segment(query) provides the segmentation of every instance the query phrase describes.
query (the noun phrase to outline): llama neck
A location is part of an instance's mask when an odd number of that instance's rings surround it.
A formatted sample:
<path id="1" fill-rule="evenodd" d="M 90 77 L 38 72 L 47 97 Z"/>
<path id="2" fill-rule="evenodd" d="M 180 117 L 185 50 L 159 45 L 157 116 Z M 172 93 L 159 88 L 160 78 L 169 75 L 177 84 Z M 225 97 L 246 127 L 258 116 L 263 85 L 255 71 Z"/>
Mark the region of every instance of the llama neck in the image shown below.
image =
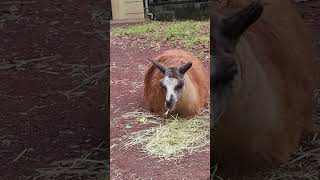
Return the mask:
<path id="1" fill-rule="evenodd" d="M 250 46 L 244 39 L 239 46 L 239 61 L 241 74 L 240 87 L 234 93 L 234 94 L 230 100 L 230 106 L 227 111 L 225 119 L 227 124 L 228 130 L 239 133 L 245 138 L 251 139 L 252 141 L 259 140 L 263 140 L 265 135 L 277 131 L 274 127 L 281 127 L 283 126 L 277 123 L 282 123 L 277 121 L 278 117 L 275 117 L 280 113 L 277 113 L 278 109 L 277 105 L 278 105 L 276 94 L 274 94 L 275 85 L 270 83 L 269 77 L 264 70 L 262 66 L 250 49 Z M 223 122 L 224 118 L 220 121 Z"/>

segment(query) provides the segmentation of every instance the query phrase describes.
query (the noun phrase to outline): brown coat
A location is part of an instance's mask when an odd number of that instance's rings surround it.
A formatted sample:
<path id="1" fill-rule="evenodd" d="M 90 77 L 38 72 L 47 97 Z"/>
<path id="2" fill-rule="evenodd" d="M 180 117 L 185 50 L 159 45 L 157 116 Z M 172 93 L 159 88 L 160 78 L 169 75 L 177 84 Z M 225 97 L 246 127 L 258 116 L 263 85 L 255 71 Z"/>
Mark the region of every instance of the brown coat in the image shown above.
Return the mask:
<path id="1" fill-rule="evenodd" d="M 241 86 L 235 93 L 231 99 L 230 104 L 220 121 L 221 123 L 214 134 L 213 139 L 213 158 L 224 165 L 220 166 L 224 168 L 232 167 L 243 172 L 270 167 L 276 167 L 289 160 L 291 153 L 295 152 L 303 133 L 312 130 L 313 123 L 312 116 L 313 108 L 312 97 L 315 78 L 313 61 L 315 56 L 312 47 L 311 40 L 306 31 L 303 22 L 293 4 L 288 0 L 265 0 L 265 6 L 264 11 L 260 19 L 248 29 L 242 37 L 237 48 L 237 56 L 241 71 Z M 252 1 L 246 0 L 226 0 L 226 6 L 234 8 L 243 7 Z"/>
<path id="2" fill-rule="evenodd" d="M 207 71 L 204 67 L 202 62 L 196 57 L 191 53 L 181 50 L 176 49 L 172 49 L 164 52 L 156 58 L 158 62 L 167 67 L 178 67 L 188 62 L 192 62 L 192 67 L 188 70 L 184 76 L 186 81 L 185 85 L 186 87 L 181 97 L 177 102 L 177 104 L 174 113 L 178 113 L 181 117 L 192 116 L 198 114 L 202 110 L 204 106 L 208 101 L 209 95 L 209 75 Z M 158 114 L 162 116 L 165 111 L 165 95 L 159 83 L 160 79 L 163 78 L 163 74 L 153 65 L 151 64 L 148 69 L 145 75 L 144 86 L 144 98 L 145 104 L 150 111 Z"/>

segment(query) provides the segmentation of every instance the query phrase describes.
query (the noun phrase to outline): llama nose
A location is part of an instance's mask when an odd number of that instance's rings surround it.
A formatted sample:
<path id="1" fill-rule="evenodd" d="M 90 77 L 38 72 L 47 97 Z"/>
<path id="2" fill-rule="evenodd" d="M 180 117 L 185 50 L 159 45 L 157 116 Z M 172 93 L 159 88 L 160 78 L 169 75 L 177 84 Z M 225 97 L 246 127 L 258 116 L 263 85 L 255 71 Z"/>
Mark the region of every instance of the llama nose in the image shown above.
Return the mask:
<path id="1" fill-rule="evenodd" d="M 174 104 L 174 99 L 173 95 L 171 95 L 169 100 L 166 100 L 166 104 L 165 102 L 166 106 L 167 109 L 172 109 Z"/>
<path id="2" fill-rule="evenodd" d="M 171 100 L 167 101 L 166 102 L 166 107 L 167 109 L 171 109 L 173 104 L 173 101 L 169 101 Z"/>

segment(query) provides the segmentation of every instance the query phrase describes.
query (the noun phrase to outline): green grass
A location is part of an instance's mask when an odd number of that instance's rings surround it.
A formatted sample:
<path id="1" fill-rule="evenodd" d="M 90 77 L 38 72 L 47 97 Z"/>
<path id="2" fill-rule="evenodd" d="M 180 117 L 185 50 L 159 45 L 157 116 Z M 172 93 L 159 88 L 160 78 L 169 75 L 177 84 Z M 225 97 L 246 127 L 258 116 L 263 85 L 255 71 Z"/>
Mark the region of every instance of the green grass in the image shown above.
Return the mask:
<path id="1" fill-rule="evenodd" d="M 138 39 L 141 38 L 146 39 L 153 42 L 169 42 L 174 45 L 179 45 L 186 48 L 191 48 L 198 45 L 202 45 L 205 47 L 209 47 L 209 21 L 192 21 L 187 21 L 163 22 L 152 22 L 136 25 L 125 27 L 112 28 L 112 35 L 116 37 L 129 37 Z"/>

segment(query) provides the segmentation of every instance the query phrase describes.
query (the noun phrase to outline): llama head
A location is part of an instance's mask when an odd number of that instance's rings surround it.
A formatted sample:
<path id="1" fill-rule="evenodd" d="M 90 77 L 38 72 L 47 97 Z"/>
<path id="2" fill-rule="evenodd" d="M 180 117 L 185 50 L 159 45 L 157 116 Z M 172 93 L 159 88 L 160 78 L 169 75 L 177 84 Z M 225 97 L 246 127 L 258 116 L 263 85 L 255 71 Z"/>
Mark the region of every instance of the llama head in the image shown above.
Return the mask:
<path id="1" fill-rule="evenodd" d="M 191 62 L 184 64 L 179 67 L 166 67 L 159 63 L 155 61 L 149 59 L 149 61 L 151 61 L 155 67 L 157 67 L 164 76 L 160 81 L 159 84 L 160 86 L 163 90 L 165 94 L 165 102 L 166 114 L 167 116 L 168 112 L 173 110 L 174 109 L 177 102 L 181 96 L 185 88 L 185 81 L 184 76 L 187 71 L 191 68 L 192 64 Z"/>
<path id="2" fill-rule="evenodd" d="M 228 104 L 232 95 L 235 89 L 234 84 L 236 83 L 241 85 L 240 78 L 240 73 L 239 62 L 236 57 L 236 47 L 242 35 L 252 24 L 258 20 L 261 15 L 263 11 L 263 6 L 260 0 L 256 0 L 241 10 L 231 15 L 227 16 L 222 16 L 218 14 L 213 14 L 211 18 L 212 29 L 210 34 L 211 54 L 211 64 L 210 71 L 211 87 L 210 85 L 211 98 L 213 102 L 211 108 L 211 113 L 213 113 L 213 122 L 212 124 L 214 127 L 223 114 Z"/>

